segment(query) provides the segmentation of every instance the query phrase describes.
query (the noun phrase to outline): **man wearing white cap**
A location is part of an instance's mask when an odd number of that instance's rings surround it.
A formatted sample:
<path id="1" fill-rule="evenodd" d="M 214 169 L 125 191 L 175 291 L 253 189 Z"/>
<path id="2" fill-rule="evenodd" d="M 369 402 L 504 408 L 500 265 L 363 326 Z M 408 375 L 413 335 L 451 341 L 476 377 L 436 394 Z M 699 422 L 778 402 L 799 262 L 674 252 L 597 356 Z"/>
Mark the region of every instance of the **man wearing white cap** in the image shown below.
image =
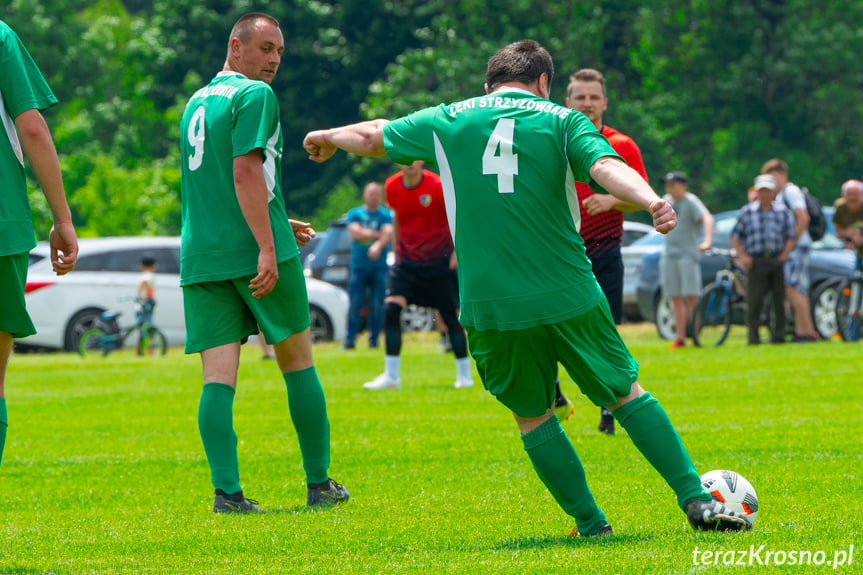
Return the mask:
<path id="1" fill-rule="evenodd" d="M 781 203 L 775 201 L 776 183 L 773 176 L 763 174 L 756 177 L 754 185 L 758 198 L 743 207 L 731 235 L 731 243 L 744 267 L 749 270 L 749 279 L 746 286 L 748 343 L 754 345 L 760 343 L 758 331 L 765 295 L 770 293 L 773 308 L 772 343 L 781 343 L 785 342 L 784 277 L 783 266 L 795 244 L 795 226 L 793 214 Z"/>

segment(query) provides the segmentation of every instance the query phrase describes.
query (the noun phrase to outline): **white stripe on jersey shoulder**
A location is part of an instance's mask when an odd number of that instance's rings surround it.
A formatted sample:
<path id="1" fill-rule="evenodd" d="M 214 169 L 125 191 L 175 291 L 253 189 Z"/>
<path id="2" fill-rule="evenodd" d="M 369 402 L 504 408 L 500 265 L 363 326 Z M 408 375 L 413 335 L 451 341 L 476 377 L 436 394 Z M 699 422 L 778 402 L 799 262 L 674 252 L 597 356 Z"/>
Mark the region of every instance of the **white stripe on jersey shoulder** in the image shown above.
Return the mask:
<path id="1" fill-rule="evenodd" d="M 563 149 L 567 172 L 566 171 L 565 193 L 567 202 L 576 231 L 580 234 L 581 217 L 580 214 L 580 205 L 574 181 L 574 174 L 573 174 L 568 153 L 568 135 L 564 135 L 564 144 Z"/>
<path id="2" fill-rule="evenodd" d="M 21 146 L 15 126 L 14 121 L 8 113 L 1 92 L 0 94 L 0 117 L 9 142 L 20 164 L 23 166 L 24 162 L 23 154 Z"/>
<path id="3" fill-rule="evenodd" d="M 436 159 L 439 169 L 446 210 L 448 223 L 453 242 L 455 245 L 456 205 L 456 200 L 454 186 L 451 169 L 445 152 L 438 138 L 436 133 L 432 132 Z"/>

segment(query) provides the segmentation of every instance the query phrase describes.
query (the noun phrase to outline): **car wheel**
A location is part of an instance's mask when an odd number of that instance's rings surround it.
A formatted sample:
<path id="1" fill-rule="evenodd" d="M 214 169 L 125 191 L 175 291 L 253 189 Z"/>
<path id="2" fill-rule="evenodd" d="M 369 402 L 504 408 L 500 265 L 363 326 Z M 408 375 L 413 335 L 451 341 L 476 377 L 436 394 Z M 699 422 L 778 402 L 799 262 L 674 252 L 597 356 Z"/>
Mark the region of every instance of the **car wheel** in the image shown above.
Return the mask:
<path id="1" fill-rule="evenodd" d="M 403 332 L 420 331 L 429 331 L 434 328 L 435 320 L 434 311 L 432 308 L 422 307 L 410 304 L 403 311 L 401 315 L 401 324 Z"/>
<path id="2" fill-rule="evenodd" d="M 814 325 L 820 336 L 825 339 L 831 338 L 838 330 L 836 315 L 836 306 L 839 287 L 842 281 L 839 277 L 824 281 L 812 292 L 811 305 L 811 311 Z"/>
<path id="3" fill-rule="evenodd" d="M 65 331 L 64 342 L 64 350 L 71 352 L 78 352 L 81 336 L 87 331 L 93 328 L 104 310 L 97 308 L 86 308 L 74 314 L 68 323 Z"/>
<path id="4" fill-rule="evenodd" d="M 656 300 L 656 305 L 655 314 L 657 330 L 660 337 L 666 340 L 673 340 L 676 336 L 672 302 L 670 298 L 664 297 L 658 294 Z"/>
<path id="5" fill-rule="evenodd" d="M 314 305 L 310 305 L 310 330 L 312 342 L 332 341 L 334 337 L 334 331 L 332 322 L 329 316 L 320 308 Z"/>

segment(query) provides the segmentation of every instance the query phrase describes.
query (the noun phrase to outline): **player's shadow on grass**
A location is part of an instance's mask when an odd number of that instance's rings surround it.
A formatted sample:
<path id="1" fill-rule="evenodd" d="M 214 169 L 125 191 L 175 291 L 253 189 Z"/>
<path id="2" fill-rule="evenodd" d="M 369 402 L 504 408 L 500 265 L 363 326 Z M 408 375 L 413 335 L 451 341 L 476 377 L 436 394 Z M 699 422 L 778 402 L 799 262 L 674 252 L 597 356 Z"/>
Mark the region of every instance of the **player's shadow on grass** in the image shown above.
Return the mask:
<path id="1" fill-rule="evenodd" d="M 616 534 L 610 537 L 586 538 L 564 536 L 554 537 L 530 537 L 519 539 L 512 539 L 499 542 L 492 547 L 497 550 L 512 550 L 539 549 L 556 546 L 580 547 L 588 545 L 633 544 L 648 543 L 653 537 L 637 534 Z"/>

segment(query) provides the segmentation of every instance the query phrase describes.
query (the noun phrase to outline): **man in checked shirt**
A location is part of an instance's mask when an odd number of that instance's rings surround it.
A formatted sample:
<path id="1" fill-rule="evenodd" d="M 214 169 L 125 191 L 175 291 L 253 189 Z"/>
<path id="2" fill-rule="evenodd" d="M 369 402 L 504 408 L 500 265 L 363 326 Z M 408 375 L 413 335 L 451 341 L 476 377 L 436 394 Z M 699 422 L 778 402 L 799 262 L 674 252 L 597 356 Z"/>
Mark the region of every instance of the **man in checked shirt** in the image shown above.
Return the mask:
<path id="1" fill-rule="evenodd" d="M 624 268 L 620 253 L 624 211 L 638 211 L 639 207 L 622 201 L 609 194 L 595 194 L 587 184 L 576 182 L 575 185 L 580 205 L 581 226 L 580 233 L 584 241 L 587 255 L 592 263 L 592 270 L 608 302 L 615 325 L 621 323 Z M 608 104 L 603 73 L 593 69 L 581 69 L 571 76 L 567 91 L 566 106 L 585 114 L 608 141 L 613 149 L 635 170 L 647 181 L 647 177 L 640 151 L 633 139 L 608 126 L 603 124 L 603 113 L 607 108 Z M 568 418 L 573 410 L 571 402 L 562 394 L 558 380 L 555 408 L 558 418 L 562 421 Z M 610 411 L 601 407 L 600 431 L 609 435 L 614 435 L 614 420 Z"/>
<path id="2" fill-rule="evenodd" d="M 795 245 L 795 219 L 791 211 L 781 202 L 774 201 L 776 194 L 776 183 L 772 175 L 763 174 L 756 177 L 754 187 L 757 192 L 757 199 L 745 205 L 741 210 L 736 224 L 731 234 L 731 245 L 736 251 L 742 266 L 747 269 L 749 276 L 746 287 L 748 339 L 749 346 L 760 344 L 758 332 L 764 300 L 767 293 L 771 293 L 773 310 L 772 343 L 781 343 L 785 342 L 784 279 L 784 264 Z"/>

